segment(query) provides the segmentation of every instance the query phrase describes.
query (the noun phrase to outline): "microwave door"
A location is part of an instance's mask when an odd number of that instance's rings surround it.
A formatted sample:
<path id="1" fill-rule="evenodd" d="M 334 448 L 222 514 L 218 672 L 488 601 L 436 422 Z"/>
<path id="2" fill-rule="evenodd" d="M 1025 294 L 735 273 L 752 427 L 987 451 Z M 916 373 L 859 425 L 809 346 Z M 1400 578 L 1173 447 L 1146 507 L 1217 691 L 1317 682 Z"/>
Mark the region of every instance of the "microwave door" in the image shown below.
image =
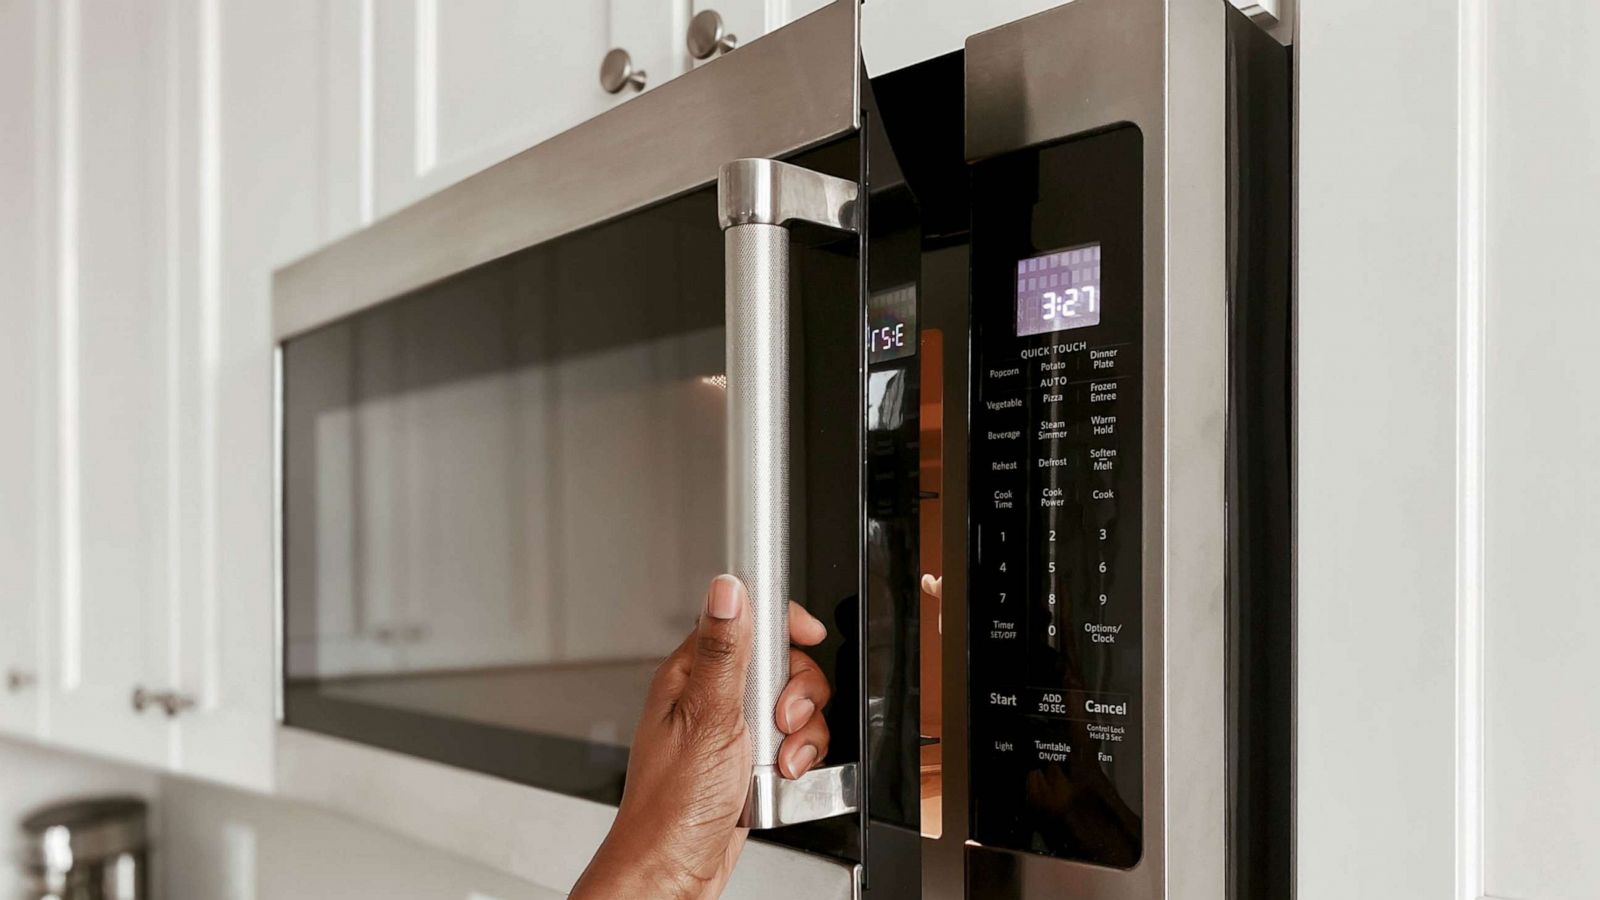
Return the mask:
<path id="1" fill-rule="evenodd" d="M 865 690 L 877 623 L 863 599 L 867 577 L 865 274 L 872 255 L 861 235 L 865 164 L 856 3 L 839 1 L 371 225 L 274 274 L 274 327 L 279 363 L 279 532 L 284 724 L 604 803 L 619 800 L 632 731 L 653 666 L 684 637 L 712 574 L 741 567 L 762 610 L 765 653 L 752 683 L 752 732 L 770 763 L 772 705 L 783 674 L 770 612 L 793 598 L 830 628 L 828 641 L 810 651 L 836 688 L 827 714 L 834 737 L 821 774 L 791 785 L 755 778 L 752 816 L 762 838 L 859 864 L 867 852 L 861 799 L 874 777 L 862 754 L 874 726 Z M 718 195 L 723 173 L 753 190 L 743 202 Z M 791 206 L 816 185 L 821 204 Z M 315 800 L 319 786 L 288 785 Z"/>

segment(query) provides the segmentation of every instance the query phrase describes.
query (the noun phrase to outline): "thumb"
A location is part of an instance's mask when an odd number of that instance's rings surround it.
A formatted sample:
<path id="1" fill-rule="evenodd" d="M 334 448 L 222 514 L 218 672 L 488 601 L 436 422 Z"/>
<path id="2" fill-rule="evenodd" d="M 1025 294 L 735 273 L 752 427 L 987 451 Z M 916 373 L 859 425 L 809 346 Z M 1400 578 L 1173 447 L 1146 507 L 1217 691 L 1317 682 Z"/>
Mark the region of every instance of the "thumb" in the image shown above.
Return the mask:
<path id="1" fill-rule="evenodd" d="M 690 674 L 682 697 L 691 710 L 714 721 L 741 717 L 746 670 L 751 651 L 751 619 L 745 587 L 736 577 L 725 574 L 713 578 L 707 598 L 706 609 L 700 619 L 694 639 Z"/>

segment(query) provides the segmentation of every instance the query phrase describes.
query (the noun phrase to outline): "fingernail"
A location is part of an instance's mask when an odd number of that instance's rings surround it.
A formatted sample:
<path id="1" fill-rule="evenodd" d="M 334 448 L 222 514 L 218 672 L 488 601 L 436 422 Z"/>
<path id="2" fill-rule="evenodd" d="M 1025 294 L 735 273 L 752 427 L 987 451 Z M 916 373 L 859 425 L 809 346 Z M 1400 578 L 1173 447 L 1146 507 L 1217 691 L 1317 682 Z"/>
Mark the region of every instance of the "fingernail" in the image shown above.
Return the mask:
<path id="1" fill-rule="evenodd" d="M 808 771 L 817 758 L 817 751 L 814 746 L 806 744 L 796 751 L 791 760 L 791 769 L 796 777 L 801 775 Z"/>
<path id="2" fill-rule="evenodd" d="M 741 601 L 739 582 L 733 576 L 724 574 L 713 579 L 707 602 L 707 614 L 714 618 L 726 620 L 735 618 L 738 614 Z"/>
<path id="3" fill-rule="evenodd" d="M 804 724 L 815 710 L 815 705 L 810 699 L 801 698 L 789 703 L 786 710 L 786 719 L 787 727 L 791 730 L 797 729 L 800 725 Z"/>

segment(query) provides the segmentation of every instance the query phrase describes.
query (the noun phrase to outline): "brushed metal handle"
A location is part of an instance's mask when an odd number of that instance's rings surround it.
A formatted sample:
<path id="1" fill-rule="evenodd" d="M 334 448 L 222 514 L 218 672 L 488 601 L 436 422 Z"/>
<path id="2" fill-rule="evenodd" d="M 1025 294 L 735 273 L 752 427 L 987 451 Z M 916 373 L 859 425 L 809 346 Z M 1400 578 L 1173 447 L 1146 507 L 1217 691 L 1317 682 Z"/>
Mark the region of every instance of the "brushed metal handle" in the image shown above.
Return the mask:
<path id="1" fill-rule="evenodd" d="M 697 60 L 705 60 L 717 55 L 728 52 L 737 47 L 737 36 L 726 32 L 724 21 L 718 12 L 708 9 L 698 13 L 691 19 L 686 37 L 686 45 L 692 57 Z"/>
<path id="2" fill-rule="evenodd" d="M 780 225 L 745 224 L 725 230 L 727 404 L 728 412 L 728 544 L 732 557 L 730 571 L 745 584 L 753 613 L 754 647 L 745 687 L 745 712 L 756 766 L 774 766 L 783 736 L 772 717 L 779 694 L 788 679 L 788 644 L 786 605 L 790 597 L 789 444 L 788 230 Z"/>
<path id="3" fill-rule="evenodd" d="M 642 91 L 647 81 L 646 71 L 635 69 L 630 54 L 622 48 L 612 48 L 603 59 L 599 75 L 601 87 L 608 93 L 615 94 L 622 92 L 626 88 L 631 88 L 635 91 Z"/>
<path id="4" fill-rule="evenodd" d="M 7 690 L 12 693 L 17 693 L 35 685 L 37 681 L 36 675 L 31 671 L 15 668 L 7 669 L 6 680 Z"/>
<path id="5" fill-rule="evenodd" d="M 754 769 L 750 797 L 741 824 L 759 829 L 846 812 L 854 806 L 855 777 L 829 777 L 819 770 L 792 782 L 777 771 L 778 753 L 783 737 L 773 721 L 777 700 L 789 677 L 787 607 L 790 597 L 790 468 L 789 223 L 802 221 L 857 232 L 857 183 L 771 160 L 746 158 L 723 165 L 718 178 L 719 218 L 725 241 L 726 367 L 729 571 L 744 583 L 751 607 L 754 635 L 744 697 L 745 718 L 752 745 Z"/>

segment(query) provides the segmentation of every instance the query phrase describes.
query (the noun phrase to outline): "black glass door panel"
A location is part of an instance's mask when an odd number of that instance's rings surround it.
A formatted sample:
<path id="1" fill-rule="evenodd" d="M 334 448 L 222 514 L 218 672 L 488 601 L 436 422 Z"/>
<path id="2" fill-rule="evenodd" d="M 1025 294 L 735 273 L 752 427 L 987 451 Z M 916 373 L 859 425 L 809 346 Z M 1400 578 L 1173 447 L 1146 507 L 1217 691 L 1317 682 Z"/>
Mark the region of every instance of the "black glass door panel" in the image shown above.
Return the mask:
<path id="1" fill-rule="evenodd" d="M 982 844 L 1126 868 L 1142 856 L 1144 704 L 1141 499 L 1143 299 L 1142 137 L 1128 126 L 981 162 L 973 168 L 971 498 L 969 604 L 972 834 Z"/>
<path id="2" fill-rule="evenodd" d="M 709 580 L 726 567 L 723 249 L 713 186 L 517 253 L 287 341 L 282 347 L 285 722 L 609 803 L 619 799 L 632 733 L 653 668 L 694 627 Z M 832 715 L 856 721 L 857 597 L 861 568 L 860 414 L 865 388 L 859 241 L 798 242 L 793 251 L 793 459 L 795 597 L 830 625 L 830 637 L 813 655 L 839 689 Z M 852 138 L 792 160 L 845 177 L 859 177 L 859 142 Z M 848 822 L 823 842 L 832 853 L 856 853 Z M 856 743 L 835 741 L 828 762 L 856 760 Z"/>

